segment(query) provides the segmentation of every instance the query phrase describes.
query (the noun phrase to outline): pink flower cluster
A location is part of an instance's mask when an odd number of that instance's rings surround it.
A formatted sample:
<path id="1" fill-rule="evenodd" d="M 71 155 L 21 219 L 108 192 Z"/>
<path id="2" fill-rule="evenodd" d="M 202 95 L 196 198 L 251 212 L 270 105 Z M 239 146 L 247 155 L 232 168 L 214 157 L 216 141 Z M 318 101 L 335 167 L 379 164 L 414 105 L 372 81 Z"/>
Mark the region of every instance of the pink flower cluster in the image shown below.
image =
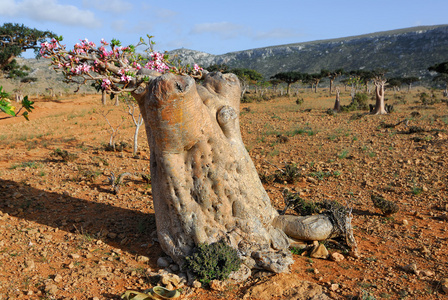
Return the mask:
<path id="1" fill-rule="evenodd" d="M 81 54 L 86 53 L 93 48 L 96 48 L 96 46 L 94 42 L 89 42 L 88 39 L 84 39 L 86 40 L 80 40 L 81 42 L 74 45 L 74 52 L 78 54 Z"/>
<path id="2" fill-rule="evenodd" d="M 72 67 L 71 72 L 78 75 L 84 73 L 88 73 L 92 68 L 93 67 L 85 63 L 84 63 L 79 65 L 75 68 L 73 68 Z"/>
<path id="3" fill-rule="evenodd" d="M 107 79 L 103 79 L 101 85 L 101 87 L 105 90 L 111 89 L 110 88 L 111 84 L 111 81 L 110 80 L 106 78 Z"/>
<path id="4" fill-rule="evenodd" d="M 46 52 L 52 52 L 53 49 L 57 49 L 59 46 L 56 39 L 54 38 L 53 38 L 50 43 L 46 42 L 41 43 L 41 48 L 38 53 L 44 57 L 47 57 L 45 56 L 50 54 Z"/>
<path id="5" fill-rule="evenodd" d="M 194 64 L 193 69 L 194 71 L 199 72 L 197 71 L 201 71 L 204 69 L 200 67 L 196 64 Z"/>
<path id="6" fill-rule="evenodd" d="M 151 70 L 155 70 L 158 72 L 163 73 L 167 70 L 169 70 L 169 67 L 164 61 L 163 62 L 164 58 L 162 54 L 158 52 L 152 52 L 151 55 L 152 60 L 148 61 L 144 67 Z"/>
<path id="7" fill-rule="evenodd" d="M 120 80 L 123 82 L 130 82 L 132 79 L 132 75 L 133 75 L 130 71 L 129 69 L 120 69 L 118 72 L 121 76 Z"/>

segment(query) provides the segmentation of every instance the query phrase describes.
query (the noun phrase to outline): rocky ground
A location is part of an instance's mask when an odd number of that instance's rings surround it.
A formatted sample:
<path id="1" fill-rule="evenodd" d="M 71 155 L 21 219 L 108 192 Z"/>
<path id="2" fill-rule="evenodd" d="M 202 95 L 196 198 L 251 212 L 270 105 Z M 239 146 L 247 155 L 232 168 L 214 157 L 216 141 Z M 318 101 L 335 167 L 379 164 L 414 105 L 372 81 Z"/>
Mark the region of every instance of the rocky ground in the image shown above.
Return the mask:
<path id="1" fill-rule="evenodd" d="M 242 283 L 216 283 L 211 288 L 183 285 L 188 279 L 162 252 L 157 241 L 150 183 L 144 177 L 149 174 L 149 151 L 142 127 L 138 155 L 133 157 L 131 147 L 134 127 L 125 107 L 100 106 L 100 96 L 66 97 L 55 101 L 36 99 L 36 109 L 29 122 L 21 118 L 0 119 L 0 299 L 118 299 L 127 290 L 144 290 L 158 284 L 170 287 L 180 287 L 183 299 L 304 299 L 327 296 L 333 299 L 445 299 L 448 287 L 444 279 L 448 277 L 448 105 L 442 102 L 424 106 L 420 102 L 417 88 L 411 93 L 399 93 L 389 96 L 389 103 L 395 104 L 395 112 L 385 116 L 364 115 L 357 112 L 330 115 L 325 111 L 333 105 L 333 97 L 329 98 L 325 90 L 317 94 L 305 92 L 290 98 L 280 97 L 264 102 L 242 104 L 240 117 L 243 140 L 261 176 L 269 175 L 288 165 L 297 165 L 301 173 L 298 182 L 269 182 L 264 185 L 275 207 L 284 209 L 282 191 L 286 188 L 305 199 L 314 201 L 335 200 L 352 208 L 354 233 L 361 257 L 353 258 L 330 242 L 323 243 L 334 259 L 312 258 L 292 248 L 295 262 L 289 274 L 273 275 L 262 273 Z M 391 215 L 383 215 L 371 202 L 372 193 L 397 204 L 400 211 Z M 113 194 L 108 177 L 126 172 L 133 174 L 126 177 L 118 195 Z M 121 124 L 115 141 L 125 147 L 114 152 L 105 150 L 113 129 Z M 342 93 L 342 104 L 348 104 L 349 95 Z M 305 99 L 302 105 L 295 104 L 298 97 Z M 57 149 L 74 156 L 62 156 Z M 109 111 L 108 117 L 111 128 L 103 116 Z M 441 92 L 434 97 L 442 100 Z"/>

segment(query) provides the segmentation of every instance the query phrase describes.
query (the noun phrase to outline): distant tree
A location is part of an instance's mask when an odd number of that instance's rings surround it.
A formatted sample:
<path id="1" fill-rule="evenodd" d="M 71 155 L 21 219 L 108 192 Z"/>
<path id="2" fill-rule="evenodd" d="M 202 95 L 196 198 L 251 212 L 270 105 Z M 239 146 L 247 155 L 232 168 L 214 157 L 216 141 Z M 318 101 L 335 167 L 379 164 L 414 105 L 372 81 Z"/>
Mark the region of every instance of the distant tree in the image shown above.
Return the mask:
<path id="1" fill-rule="evenodd" d="M 40 44 L 50 38 L 55 37 L 55 34 L 49 31 L 42 31 L 35 29 L 29 28 L 23 25 L 10 23 L 5 23 L 0 28 L 0 78 L 6 75 L 12 78 L 19 77 L 23 77 L 27 75 L 27 67 L 20 67 L 15 60 L 15 58 L 20 56 L 24 51 L 31 49 L 35 50 L 36 57 L 39 56 L 38 52 L 40 48 Z"/>
<path id="2" fill-rule="evenodd" d="M 304 76 L 304 74 L 300 72 L 295 71 L 292 71 L 288 72 L 284 72 L 278 73 L 271 77 L 271 79 L 277 79 L 282 81 L 286 83 L 287 85 L 287 93 L 289 96 L 290 88 L 291 84 L 292 84 L 301 80 L 303 80 Z"/>
<path id="3" fill-rule="evenodd" d="M 274 90 L 274 93 L 276 93 L 278 85 L 279 85 L 284 81 L 277 79 L 270 79 L 269 81 L 272 86 Z"/>
<path id="4" fill-rule="evenodd" d="M 398 77 L 395 77 L 387 79 L 387 87 L 388 87 L 392 88 L 394 92 L 400 88 L 403 83 L 403 78 Z"/>
<path id="5" fill-rule="evenodd" d="M 384 88 L 387 81 L 385 78 L 385 70 L 378 70 L 371 72 L 371 73 L 373 77 L 373 80 L 375 87 L 376 102 L 375 107 L 371 114 L 381 115 L 383 114 L 387 114 L 385 107 L 384 92 Z"/>
<path id="6" fill-rule="evenodd" d="M 412 87 L 412 84 L 415 82 L 417 82 L 421 80 L 417 77 L 404 77 L 402 78 L 401 79 L 402 84 L 407 84 L 408 86 L 408 91 L 410 91 Z"/>
<path id="7" fill-rule="evenodd" d="M 429 71 L 439 73 L 432 79 L 435 81 L 441 81 L 445 83 L 445 95 L 448 95 L 448 60 L 447 62 L 443 62 L 438 64 L 436 64 L 428 68 Z"/>
<path id="8" fill-rule="evenodd" d="M 330 88 L 329 93 L 331 96 L 333 89 L 333 84 L 336 78 L 341 76 L 345 73 L 343 69 L 341 68 L 337 69 L 332 71 L 324 69 L 321 70 L 321 75 L 322 73 L 325 77 L 329 78 L 330 84 Z"/>
<path id="9" fill-rule="evenodd" d="M 251 69 L 243 68 L 236 68 L 229 70 L 229 73 L 233 73 L 233 74 L 237 75 L 240 80 L 242 87 L 241 97 L 242 96 L 243 96 L 248 88 L 250 83 L 255 84 L 259 81 L 263 79 L 263 75 L 256 71 Z"/>
<path id="10" fill-rule="evenodd" d="M 326 76 L 325 73 L 322 72 L 320 73 L 309 74 L 309 80 L 310 80 L 312 85 L 314 88 L 314 92 L 317 93 L 318 84 L 322 81 L 322 79 Z"/>

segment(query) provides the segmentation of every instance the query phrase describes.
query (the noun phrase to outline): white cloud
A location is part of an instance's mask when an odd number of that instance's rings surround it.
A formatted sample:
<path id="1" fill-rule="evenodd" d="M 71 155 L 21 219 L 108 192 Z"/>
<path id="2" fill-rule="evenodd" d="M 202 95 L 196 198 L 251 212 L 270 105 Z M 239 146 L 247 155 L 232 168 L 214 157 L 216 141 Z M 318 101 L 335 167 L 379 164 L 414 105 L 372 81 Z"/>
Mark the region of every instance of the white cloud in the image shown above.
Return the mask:
<path id="1" fill-rule="evenodd" d="M 209 33 L 218 35 L 221 39 L 229 39 L 237 37 L 243 35 L 247 35 L 247 29 L 243 26 L 236 24 L 228 22 L 220 22 L 218 23 L 210 23 L 196 24 L 191 31 L 192 34 L 200 34 Z"/>
<path id="2" fill-rule="evenodd" d="M 27 17 L 33 20 L 43 22 L 55 22 L 60 24 L 69 25 L 81 26 L 89 28 L 93 28 L 101 26 L 101 22 L 96 19 L 93 12 L 86 10 L 81 10 L 72 5 L 58 4 L 57 0 L 26 0 L 22 1 L 8 0 L 1 0 L 0 7 L 0 15 L 11 17 Z"/>
<path id="3" fill-rule="evenodd" d="M 126 1 L 120 0 L 108 0 L 107 2 L 103 0 L 83 0 L 83 6 L 88 7 L 92 7 L 99 10 L 107 12 L 120 13 L 131 10 L 134 6 L 132 4 Z"/>
<path id="4" fill-rule="evenodd" d="M 179 14 L 178 12 L 166 9 L 158 9 L 156 12 L 156 17 L 157 17 L 162 20 L 160 21 L 164 21 L 166 22 L 171 20 Z"/>

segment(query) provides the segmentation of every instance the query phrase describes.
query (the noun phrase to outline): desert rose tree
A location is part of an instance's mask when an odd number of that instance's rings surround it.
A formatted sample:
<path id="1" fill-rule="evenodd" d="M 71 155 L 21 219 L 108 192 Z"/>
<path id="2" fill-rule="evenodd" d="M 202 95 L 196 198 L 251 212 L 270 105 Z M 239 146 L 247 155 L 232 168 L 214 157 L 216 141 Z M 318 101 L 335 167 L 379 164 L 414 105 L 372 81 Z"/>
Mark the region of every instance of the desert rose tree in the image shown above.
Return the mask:
<path id="1" fill-rule="evenodd" d="M 174 66 L 164 54 L 152 52 L 146 57 L 136 54 L 134 46 L 122 47 L 117 39 L 108 44 L 103 40 L 98 48 L 93 42 L 82 40 L 69 52 L 59 38 L 42 45 L 41 55 L 51 59 L 54 68 L 63 72 L 66 80 L 80 84 L 92 82 L 110 93 L 130 92 L 137 101 L 144 120 L 151 155 L 150 165 L 156 223 L 159 242 L 163 250 L 181 265 L 199 244 L 209 244 L 223 240 L 238 251 L 247 268 L 262 268 L 275 272 L 286 272 L 293 261 L 288 248 L 290 240 L 288 236 L 303 240 L 321 240 L 338 234 L 329 216 L 323 215 L 303 217 L 280 215 L 272 206 L 269 198 L 260 181 L 256 170 L 243 144 L 239 128 L 239 107 L 241 91 L 239 80 L 234 74 L 208 73 L 197 66 Z M 343 230 L 350 241 L 354 241 L 351 230 Z M 195 83 L 198 78 L 202 79 L 202 84 Z"/>
<path id="2" fill-rule="evenodd" d="M 380 115 L 387 114 L 387 112 L 385 108 L 385 101 L 384 97 L 385 85 L 387 81 L 384 76 L 385 71 L 378 70 L 380 71 L 374 71 L 373 74 L 374 74 L 373 79 L 372 78 L 375 88 L 375 92 L 376 100 L 375 107 L 371 113 L 372 114 Z"/>

